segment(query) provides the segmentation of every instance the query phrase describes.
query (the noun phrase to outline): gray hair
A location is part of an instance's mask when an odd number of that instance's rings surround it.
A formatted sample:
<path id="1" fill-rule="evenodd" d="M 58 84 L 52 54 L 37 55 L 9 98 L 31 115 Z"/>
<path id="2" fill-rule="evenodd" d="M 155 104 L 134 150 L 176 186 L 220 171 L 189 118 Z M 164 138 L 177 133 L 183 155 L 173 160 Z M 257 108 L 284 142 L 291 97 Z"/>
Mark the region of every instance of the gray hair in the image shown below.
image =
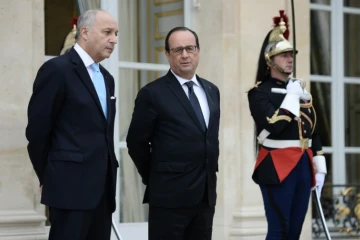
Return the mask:
<path id="1" fill-rule="evenodd" d="M 96 14 L 102 10 L 89 10 L 87 11 L 86 11 L 80 15 L 77 21 L 76 32 L 75 39 L 78 40 L 80 33 L 81 29 L 84 27 L 85 27 L 91 30 L 96 18 Z"/>

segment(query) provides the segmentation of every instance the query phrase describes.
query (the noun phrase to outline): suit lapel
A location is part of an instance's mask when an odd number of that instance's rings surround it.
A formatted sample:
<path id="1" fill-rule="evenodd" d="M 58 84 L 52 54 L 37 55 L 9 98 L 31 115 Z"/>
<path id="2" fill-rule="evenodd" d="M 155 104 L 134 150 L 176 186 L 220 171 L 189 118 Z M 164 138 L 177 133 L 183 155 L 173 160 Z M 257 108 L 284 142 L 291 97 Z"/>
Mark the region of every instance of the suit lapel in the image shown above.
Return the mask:
<path id="1" fill-rule="evenodd" d="M 96 90 L 87 70 L 83 62 L 80 57 L 74 49 L 73 47 L 69 52 L 69 53 L 71 56 L 73 63 L 77 64 L 76 65 L 76 70 L 80 78 L 89 91 L 95 102 L 98 109 L 104 118 L 104 120 L 106 120 L 101 106 L 100 101 L 97 94 Z"/>
<path id="2" fill-rule="evenodd" d="M 189 100 L 182 87 L 176 78 L 171 72 L 170 69 L 166 76 L 167 78 L 168 86 L 173 93 L 177 98 L 186 111 L 202 132 L 201 128 L 202 129 L 199 121 L 197 118 L 197 117 Z"/>
<path id="3" fill-rule="evenodd" d="M 196 74 L 197 79 L 202 86 L 205 92 L 209 108 L 210 113 L 209 116 L 209 120 L 207 133 L 209 133 L 212 127 L 212 120 L 215 109 L 214 103 L 212 99 L 212 96 L 213 92 L 210 85 L 198 76 Z"/>

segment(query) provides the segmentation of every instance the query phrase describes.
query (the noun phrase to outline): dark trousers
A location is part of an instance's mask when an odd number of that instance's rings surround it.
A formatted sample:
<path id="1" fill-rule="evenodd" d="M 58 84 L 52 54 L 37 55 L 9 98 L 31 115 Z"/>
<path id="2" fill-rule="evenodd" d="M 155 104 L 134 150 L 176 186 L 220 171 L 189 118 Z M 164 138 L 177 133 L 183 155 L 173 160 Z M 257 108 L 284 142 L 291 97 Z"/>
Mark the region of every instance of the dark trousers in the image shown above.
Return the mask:
<path id="1" fill-rule="evenodd" d="M 110 191 L 111 185 L 108 179 L 105 186 L 105 190 L 99 204 L 95 209 L 86 211 L 84 210 L 79 211 L 59 209 L 50 207 L 50 221 L 51 225 L 49 237 L 49 240 L 110 240 L 111 232 L 111 221 L 112 213 L 109 205 L 110 201 Z"/>
<path id="2" fill-rule="evenodd" d="M 204 198 L 201 203 L 195 206 L 179 208 L 168 208 L 154 207 L 150 206 L 149 210 L 148 231 L 148 240 L 211 240 L 212 232 L 213 219 L 215 211 L 215 207 L 210 207 L 208 203 L 207 192 L 205 190 Z"/>
<path id="3" fill-rule="evenodd" d="M 263 198 L 268 226 L 268 231 L 266 240 L 299 240 L 303 224 L 308 207 L 311 190 L 311 169 L 308 155 L 305 152 L 297 165 L 285 180 L 280 185 L 260 185 Z"/>

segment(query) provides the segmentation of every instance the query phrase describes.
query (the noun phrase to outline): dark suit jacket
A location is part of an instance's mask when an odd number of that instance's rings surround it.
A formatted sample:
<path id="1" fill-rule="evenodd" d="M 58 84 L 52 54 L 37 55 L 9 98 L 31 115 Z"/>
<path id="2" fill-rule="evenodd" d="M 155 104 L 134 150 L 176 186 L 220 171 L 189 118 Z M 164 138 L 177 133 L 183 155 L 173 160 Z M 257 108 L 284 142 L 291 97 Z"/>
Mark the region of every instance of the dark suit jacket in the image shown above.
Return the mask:
<path id="1" fill-rule="evenodd" d="M 108 116 L 106 120 L 94 86 L 85 66 L 80 57 L 75 50 L 71 49 L 67 54 L 47 61 L 39 70 L 34 83 L 32 96 L 28 108 L 28 125 L 26 129 L 26 136 L 28 140 L 28 152 L 34 168 L 41 185 L 43 185 L 41 202 L 49 206 L 64 209 L 94 209 L 99 202 L 104 191 L 108 165 L 111 170 L 112 186 L 112 210 L 115 210 L 115 193 L 116 173 L 118 165 L 114 152 L 113 134 L 115 111 L 115 99 L 110 99 L 114 94 L 114 79 L 102 66 L 100 69 L 104 77 L 107 93 Z"/>
<path id="2" fill-rule="evenodd" d="M 216 172 L 218 168 L 219 144 L 218 136 L 220 113 L 220 96 L 218 88 L 210 82 L 196 76 L 205 91 L 210 111 L 209 125 L 206 133 L 201 130 L 200 123 L 182 87 L 170 70 L 166 75 L 143 87 L 139 92 L 135 102 L 135 107 L 127 138 L 128 151 L 136 166 L 144 182 L 147 186 L 144 201 L 154 206 L 173 208 L 191 206 L 201 203 L 206 187 L 210 206 L 214 206 L 216 201 Z"/>

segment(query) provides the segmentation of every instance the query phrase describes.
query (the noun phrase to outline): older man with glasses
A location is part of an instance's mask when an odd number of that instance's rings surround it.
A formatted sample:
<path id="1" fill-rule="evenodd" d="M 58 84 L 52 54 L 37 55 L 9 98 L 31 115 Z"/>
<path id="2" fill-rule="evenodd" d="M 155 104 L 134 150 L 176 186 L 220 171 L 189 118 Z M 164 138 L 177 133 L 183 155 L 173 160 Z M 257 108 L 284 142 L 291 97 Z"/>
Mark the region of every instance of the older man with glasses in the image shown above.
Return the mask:
<path id="1" fill-rule="evenodd" d="M 199 60 L 200 48 L 197 33 L 185 27 L 177 27 L 170 31 L 165 40 L 165 53 L 171 68 L 166 75 L 143 87 L 139 92 L 135 102 L 135 107 L 127 138 L 129 153 L 137 168 L 144 184 L 147 186 L 144 199 L 144 203 L 149 203 L 149 240 L 189 240 L 211 240 L 213 219 L 216 199 L 216 173 L 218 169 L 219 143 L 218 137 L 220 116 L 220 96 L 218 88 L 210 82 L 195 75 Z"/>

